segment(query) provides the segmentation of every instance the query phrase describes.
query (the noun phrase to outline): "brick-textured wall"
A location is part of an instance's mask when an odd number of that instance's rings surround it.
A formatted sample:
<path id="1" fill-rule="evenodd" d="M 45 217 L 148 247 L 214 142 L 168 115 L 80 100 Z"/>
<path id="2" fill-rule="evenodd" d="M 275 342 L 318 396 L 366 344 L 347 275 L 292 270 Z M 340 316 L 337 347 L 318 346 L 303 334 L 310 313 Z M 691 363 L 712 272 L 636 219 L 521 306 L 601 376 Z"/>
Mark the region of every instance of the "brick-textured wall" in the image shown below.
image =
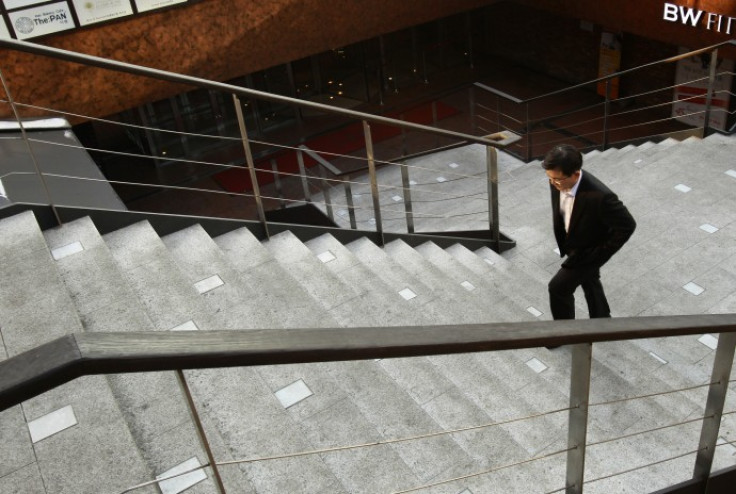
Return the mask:
<path id="1" fill-rule="evenodd" d="M 391 0 L 351 1 L 309 0 L 209 0 L 188 6 L 64 34 L 54 35 L 35 41 L 50 46 L 219 81 L 228 80 L 269 67 L 390 32 L 489 4 L 494 0 L 423 0 L 401 1 Z M 91 69 L 2 49 L 0 53 L 0 66 L 17 101 L 95 116 L 104 116 L 185 90 L 184 88 L 97 69 Z M 9 115 L 8 106 L 0 106 L 3 117 Z"/>

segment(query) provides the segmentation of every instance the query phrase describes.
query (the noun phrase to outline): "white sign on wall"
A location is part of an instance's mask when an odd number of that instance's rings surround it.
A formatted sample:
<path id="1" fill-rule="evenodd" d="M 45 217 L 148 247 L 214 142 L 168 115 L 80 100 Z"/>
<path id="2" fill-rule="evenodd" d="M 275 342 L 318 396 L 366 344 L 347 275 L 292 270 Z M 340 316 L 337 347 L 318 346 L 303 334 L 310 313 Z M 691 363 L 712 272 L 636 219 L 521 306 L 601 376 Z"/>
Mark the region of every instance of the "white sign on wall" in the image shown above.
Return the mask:
<path id="1" fill-rule="evenodd" d="M 22 40 L 30 38 L 67 30 L 76 28 L 67 2 L 60 2 L 52 4 L 14 12 L 8 14 L 16 34 L 17 38 Z"/>
<path id="2" fill-rule="evenodd" d="M 177 4 L 186 2 L 188 0 L 135 0 L 136 6 L 139 12 L 144 12 L 152 10 L 166 7 Z"/>
<path id="3" fill-rule="evenodd" d="M 702 58 L 699 56 L 682 59 L 677 62 L 676 75 L 676 84 L 674 92 L 673 117 L 684 123 L 700 128 L 704 123 L 708 89 L 708 85 L 710 54 Z M 711 101 L 711 109 L 709 117 L 709 127 L 725 131 L 727 123 L 730 100 L 730 91 L 732 83 L 732 73 L 734 69 L 734 60 L 719 59 L 716 74 Z M 681 48 L 679 53 L 685 53 L 689 50 Z"/>
<path id="4" fill-rule="evenodd" d="M 80 25 L 82 26 L 126 16 L 133 14 L 133 10 L 129 0 L 73 0 L 74 5 Z"/>
<path id="5" fill-rule="evenodd" d="M 44 2 L 44 0 L 3 0 L 3 4 L 5 5 L 5 8 L 9 10 L 18 8 L 27 7 L 33 5 L 39 4 Z"/>
<path id="6" fill-rule="evenodd" d="M 9 32 L 5 23 L 4 19 L 0 18 L 0 39 L 12 39 L 12 38 Z"/>

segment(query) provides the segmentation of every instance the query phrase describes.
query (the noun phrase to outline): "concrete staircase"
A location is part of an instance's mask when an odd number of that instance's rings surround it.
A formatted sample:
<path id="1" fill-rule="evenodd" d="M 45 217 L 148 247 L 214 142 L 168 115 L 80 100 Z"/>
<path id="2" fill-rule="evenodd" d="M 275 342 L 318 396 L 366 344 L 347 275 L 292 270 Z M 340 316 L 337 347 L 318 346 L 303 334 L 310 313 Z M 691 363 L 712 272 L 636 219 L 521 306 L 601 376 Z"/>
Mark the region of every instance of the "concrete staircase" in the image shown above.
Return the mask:
<path id="1" fill-rule="evenodd" d="M 547 319 L 546 282 L 559 264 L 551 235 L 548 192 L 538 163 L 522 164 L 503 158 L 502 228 L 519 246 L 501 256 L 486 248 L 473 252 L 457 244 L 444 250 L 431 242 L 414 248 L 398 240 L 381 248 L 363 238 L 344 246 L 328 234 L 303 243 L 288 231 L 259 242 L 245 227 L 212 239 L 199 225 L 162 237 L 145 221 L 103 236 L 88 217 L 42 233 L 31 211 L 0 221 L 0 333 L 0 359 L 13 356 L 64 334 L 85 331 L 241 330 L 259 328 L 395 326 Z M 569 350 L 565 347 L 450 356 L 184 372 L 218 461 L 250 459 L 357 444 L 379 444 L 363 448 L 223 466 L 220 470 L 229 493 L 374 493 L 397 492 L 489 470 L 539 456 L 541 460 L 415 491 L 434 493 L 546 493 L 564 487 L 565 454 L 552 455 L 566 448 L 567 412 L 547 413 L 568 407 Z M 703 140 L 671 141 L 587 154 L 585 167 L 616 189 L 640 225 L 632 240 L 604 269 L 603 278 L 616 316 L 736 311 L 736 169 L 736 140 L 717 136 Z M 0 493 L 116 493 L 180 467 L 206 463 L 174 372 L 85 377 L 0 413 Z M 690 337 L 595 344 L 594 351 L 592 404 L 708 383 L 714 337 Z M 673 394 L 591 407 L 590 443 L 702 416 L 706 387 Z M 593 479 L 695 450 L 701 423 L 694 423 L 588 447 L 586 478 Z M 691 476 L 693 455 L 586 485 L 586 493 L 651 492 Z M 215 493 L 211 474 L 194 473 L 178 480 L 144 487 L 134 492 Z M 432 163 L 475 163 L 474 147 L 449 157 L 441 154 L 421 166 L 430 181 Z M 736 448 L 727 444 L 717 449 L 716 468 L 735 465 Z M 386 441 L 499 422 L 503 425 L 397 442 Z M 736 419 L 731 414 L 723 419 L 721 437 L 727 442 L 736 440 Z M 460 191 L 479 187 L 469 173 L 454 186 Z M 736 410 L 736 400 L 730 393 L 726 411 Z M 463 207 L 442 203 L 444 212 Z"/>

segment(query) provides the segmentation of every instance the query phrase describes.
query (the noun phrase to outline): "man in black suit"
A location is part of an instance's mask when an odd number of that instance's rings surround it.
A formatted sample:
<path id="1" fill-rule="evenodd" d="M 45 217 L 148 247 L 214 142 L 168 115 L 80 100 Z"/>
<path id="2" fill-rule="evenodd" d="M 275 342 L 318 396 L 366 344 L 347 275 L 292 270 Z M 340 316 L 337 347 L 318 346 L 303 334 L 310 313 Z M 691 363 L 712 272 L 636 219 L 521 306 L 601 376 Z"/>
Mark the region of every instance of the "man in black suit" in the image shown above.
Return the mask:
<path id="1" fill-rule="evenodd" d="M 578 286 L 582 286 L 591 318 L 601 318 L 610 317 L 610 309 L 600 279 L 600 269 L 624 244 L 634 232 L 636 225 L 635 221 L 625 206 L 611 190 L 591 174 L 582 170 L 583 159 L 581 154 L 574 146 L 560 145 L 550 150 L 546 155 L 542 164 L 550 184 L 554 231 L 561 257 L 568 256 L 549 283 L 550 306 L 554 319 L 575 319 L 574 292 Z"/>

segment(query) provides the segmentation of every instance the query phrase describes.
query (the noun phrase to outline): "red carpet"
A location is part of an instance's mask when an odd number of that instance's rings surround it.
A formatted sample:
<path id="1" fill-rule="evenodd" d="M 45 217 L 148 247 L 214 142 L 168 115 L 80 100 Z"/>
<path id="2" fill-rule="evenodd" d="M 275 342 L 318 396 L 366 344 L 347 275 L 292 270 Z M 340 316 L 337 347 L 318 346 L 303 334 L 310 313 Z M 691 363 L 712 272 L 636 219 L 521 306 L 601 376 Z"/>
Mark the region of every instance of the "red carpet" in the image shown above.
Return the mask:
<path id="1" fill-rule="evenodd" d="M 364 148 L 365 144 L 362 122 L 355 122 L 333 132 L 328 133 L 307 141 L 305 145 L 312 150 L 317 151 L 340 154 L 346 154 Z M 285 151 L 256 162 L 256 168 L 268 169 L 270 173 L 258 173 L 259 186 L 274 181 L 270 160 L 275 158 L 279 172 L 298 173 L 298 163 L 295 151 Z M 244 192 L 252 188 L 248 171 L 243 168 L 233 168 L 214 175 L 214 179 L 228 192 Z M 432 104 L 425 104 L 403 112 L 403 119 L 409 122 L 427 125 L 432 123 Z M 401 134 L 400 128 L 376 124 L 371 124 L 371 133 L 374 144 Z M 457 109 L 437 101 L 437 119 L 440 120 L 459 113 Z M 308 156 L 304 154 L 305 166 L 310 167 L 317 163 Z M 399 113 L 385 115 L 391 118 L 399 118 Z M 329 161 L 333 157 L 326 155 L 322 156 Z"/>

